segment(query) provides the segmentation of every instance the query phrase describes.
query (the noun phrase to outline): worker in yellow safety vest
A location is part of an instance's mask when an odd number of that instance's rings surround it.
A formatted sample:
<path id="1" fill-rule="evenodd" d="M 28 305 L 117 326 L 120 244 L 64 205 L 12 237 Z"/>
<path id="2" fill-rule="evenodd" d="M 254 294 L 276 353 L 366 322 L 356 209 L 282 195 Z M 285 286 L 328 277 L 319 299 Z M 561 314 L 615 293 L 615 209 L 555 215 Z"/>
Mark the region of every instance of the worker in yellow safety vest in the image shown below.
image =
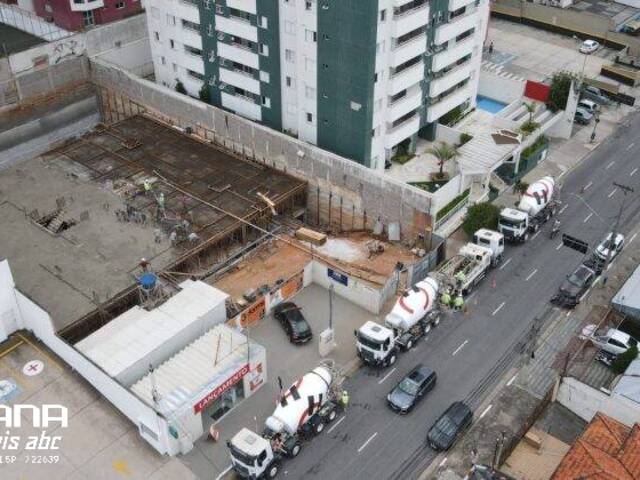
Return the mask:
<path id="1" fill-rule="evenodd" d="M 346 410 L 347 407 L 349 402 L 349 396 L 347 391 L 345 390 L 343 390 L 340 398 L 340 402 L 343 408 Z"/>
<path id="2" fill-rule="evenodd" d="M 448 307 L 450 306 L 451 302 L 451 296 L 448 290 L 445 290 L 442 295 L 441 298 L 441 302 L 443 306 Z"/>
<path id="3" fill-rule="evenodd" d="M 454 302 L 454 308 L 457 310 L 461 310 L 464 304 L 464 300 L 461 294 L 460 293 L 455 297 Z"/>

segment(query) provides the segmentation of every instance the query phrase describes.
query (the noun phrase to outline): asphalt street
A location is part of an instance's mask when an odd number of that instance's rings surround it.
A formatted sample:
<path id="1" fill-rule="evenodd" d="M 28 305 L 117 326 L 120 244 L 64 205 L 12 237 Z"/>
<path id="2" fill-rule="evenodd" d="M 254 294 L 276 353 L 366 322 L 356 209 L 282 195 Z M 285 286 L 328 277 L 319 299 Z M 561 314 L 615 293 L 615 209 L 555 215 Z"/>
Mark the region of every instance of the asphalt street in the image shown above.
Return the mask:
<path id="1" fill-rule="evenodd" d="M 464 399 L 476 410 L 500 375 L 504 374 L 522 352 L 535 318 L 550 312 L 549 300 L 561 282 L 584 259 L 580 253 L 561 246 L 559 237 L 549 239 L 550 224 L 546 226 L 525 245 L 508 245 L 502 265 L 491 272 L 469 299 L 467 314 L 450 312 L 432 333 L 414 349 L 402 355 L 394 367 L 380 370 L 361 367 L 346 385 L 352 399 L 348 410 L 318 437 L 306 444 L 299 456 L 283 465 L 283 476 L 299 479 L 411 479 L 437 454 L 424 445 L 429 427 L 451 402 Z M 561 230 L 596 245 L 610 230 L 622 199 L 622 192 L 612 185 L 614 181 L 634 187 L 638 193 L 629 197 L 620 230 L 626 234 L 635 227 L 640 210 L 640 140 L 636 134 L 640 129 L 640 115 L 634 115 L 574 169 L 558 180 L 562 187 L 560 212 Z M 427 364 L 438 373 L 436 388 L 407 416 L 399 416 L 386 407 L 386 395 L 407 371 L 419 363 Z M 636 241 L 635 236 L 627 236 L 627 242 Z M 555 309 L 552 315 L 567 315 Z M 574 195 L 581 193 L 583 201 Z"/>

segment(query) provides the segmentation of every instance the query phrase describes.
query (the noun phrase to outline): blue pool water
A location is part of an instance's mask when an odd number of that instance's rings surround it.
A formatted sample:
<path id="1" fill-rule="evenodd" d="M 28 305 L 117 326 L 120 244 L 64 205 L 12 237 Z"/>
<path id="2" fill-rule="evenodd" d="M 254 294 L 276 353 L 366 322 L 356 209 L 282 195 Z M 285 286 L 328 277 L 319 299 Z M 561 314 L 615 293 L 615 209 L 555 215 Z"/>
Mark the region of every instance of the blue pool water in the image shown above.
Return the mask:
<path id="1" fill-rule="evenodd" d="M 477 98 L 477 108 L 481 109 L 490 113 L 495 114 L 502 110 L 507 104 L 484 96 L 478 95 Z"/>

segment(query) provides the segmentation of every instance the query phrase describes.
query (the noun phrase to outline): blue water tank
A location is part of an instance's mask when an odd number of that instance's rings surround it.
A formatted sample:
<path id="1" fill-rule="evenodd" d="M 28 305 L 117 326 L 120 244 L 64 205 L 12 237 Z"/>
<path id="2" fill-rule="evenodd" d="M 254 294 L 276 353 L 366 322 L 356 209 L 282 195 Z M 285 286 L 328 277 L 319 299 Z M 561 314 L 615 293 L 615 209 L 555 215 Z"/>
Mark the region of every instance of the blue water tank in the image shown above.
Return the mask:
<path id="1" fill-rule="evenodd" d="M 145 290 L 152 290 L 156 285 L 157 281 L 157 277 L 155 273 L 151 272 L 147 272 L 142 275 L 139 279 L 140 286 Z"/>

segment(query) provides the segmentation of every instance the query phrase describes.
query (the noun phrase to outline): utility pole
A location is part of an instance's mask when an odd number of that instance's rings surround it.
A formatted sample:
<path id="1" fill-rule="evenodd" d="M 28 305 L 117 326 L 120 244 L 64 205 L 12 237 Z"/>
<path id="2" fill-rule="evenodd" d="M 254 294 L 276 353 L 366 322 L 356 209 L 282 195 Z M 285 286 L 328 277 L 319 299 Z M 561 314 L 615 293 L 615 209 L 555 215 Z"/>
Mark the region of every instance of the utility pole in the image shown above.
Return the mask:
<path id="1" fill-rule="evenodd" d="M 608 268 L 611 260 L 613 249 L 617 235 L 621 218 L 623 213 L 627 198 L 627 194 L 634 193 L 634 189 L 632 187 L 614 182 L 613 181 L 613 185 L 623 191 L 623 198 L 618 215 L 617 216 L 612 233 L 611 234 L 611 239 L 609 243 L 609 247 L 607 251 L 607 255 L 603 269 L 603 285 L 606 284 L 607 279 L 606 274 Z"/>
<path id="2" fill-rule="evenodd" d="M 330 283 L 329 290 L 329 329 L 333 329 L 332 325 L 333 315 L 333 303 L 334 285 Z"/>

